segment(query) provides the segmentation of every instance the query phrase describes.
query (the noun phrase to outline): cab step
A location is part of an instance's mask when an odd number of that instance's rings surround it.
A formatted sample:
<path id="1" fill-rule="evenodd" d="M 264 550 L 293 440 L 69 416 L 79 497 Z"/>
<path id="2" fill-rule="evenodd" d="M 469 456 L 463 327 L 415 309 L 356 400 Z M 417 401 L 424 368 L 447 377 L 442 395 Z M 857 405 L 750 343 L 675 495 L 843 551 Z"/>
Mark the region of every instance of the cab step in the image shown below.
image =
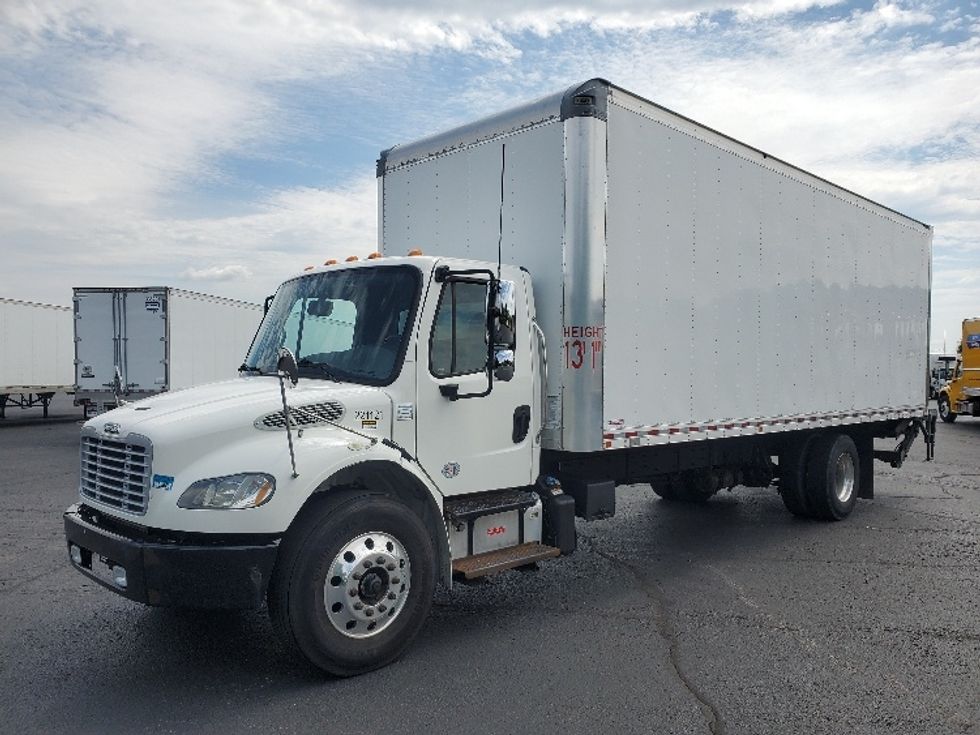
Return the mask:
<path id="1" fill-rule="evenodd" d="M 453 561 L 452 567 L 454 574 L 460 574 L 466 579 L 472 579 L 530 564 L 559 556 L 560 552 L 559 548 L 544 545 L 537 542 L 530 542 L 462 558 Z"/>
<path id="2" fill-rule="evenodd" d="M 479 517 L 510 511 L 522 511 L 535 505 L 538 499 L 536 494 L 529 491 L 517 489 L 510 489 L 502 491 L 481 494 L 460 498 L 447 499 L 444 504 L 444 513 L 449 521 L 457 523 L 471 521 Z"/>

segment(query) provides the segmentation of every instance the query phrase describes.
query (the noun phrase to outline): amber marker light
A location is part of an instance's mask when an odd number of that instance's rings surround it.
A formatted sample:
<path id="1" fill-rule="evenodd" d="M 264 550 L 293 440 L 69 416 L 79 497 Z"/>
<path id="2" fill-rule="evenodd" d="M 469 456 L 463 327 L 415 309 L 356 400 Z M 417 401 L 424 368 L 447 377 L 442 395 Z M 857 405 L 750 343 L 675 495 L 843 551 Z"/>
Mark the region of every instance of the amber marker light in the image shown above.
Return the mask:
<path id="1" fill-rule="evenodd" d="M 354 262 L 359 260 L 358 256 L 354 255 L 350 255 L 352 256 L 348 256 L 345 260 L 345 262 Z"/>
<path id="2" fill-rule="evenodd" d="M 336 265 L 338 261 L 335 259 L 328 259 L 328 260 L 324 262 L 324 266 L 327 266 Z"/>
<path id="3" fill-rule="evenodd" d="M 313 270 L 315 266 L 311 265 L 304 267 L 304 271 L 308 271 Z"/>
<path id="4" fill-rule="evenodd" d="M 423 251 L 421 249 L 415 248 L 413 249 L 412 249 L 408 252 L 408 256 L 421 256 L 423 255 Z"/>
<path id="5" fill-rule="evenodd" d="M 382 253 L 376 251 L 369 254 L 366 259 L 371 260 L 378 259 L 382 257 Z"/>

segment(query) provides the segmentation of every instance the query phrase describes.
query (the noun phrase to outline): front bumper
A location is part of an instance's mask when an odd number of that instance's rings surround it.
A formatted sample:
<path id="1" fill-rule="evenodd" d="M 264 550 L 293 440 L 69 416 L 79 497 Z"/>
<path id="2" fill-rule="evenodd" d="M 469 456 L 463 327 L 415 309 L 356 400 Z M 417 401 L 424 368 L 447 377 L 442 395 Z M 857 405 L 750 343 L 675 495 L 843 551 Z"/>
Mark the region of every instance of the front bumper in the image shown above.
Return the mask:
<path id="1" fill-rule="evenodd" d="M 278 551 L 279 538 L 272 536 L 236 536 L 201 534 L 182 534 L 151 529 L 111 518 L 83 504 L 74 504 L 64 514 L 65 537 L 71 559 L 73 546 L 78 547 L 72 565 L 91 579 L 129 599 L 153 606 L 195 608 L 255 608 L 262 604 Z M 114 582 L 110 570 L 118 566 L 125 570 L 125 588 Z"/>

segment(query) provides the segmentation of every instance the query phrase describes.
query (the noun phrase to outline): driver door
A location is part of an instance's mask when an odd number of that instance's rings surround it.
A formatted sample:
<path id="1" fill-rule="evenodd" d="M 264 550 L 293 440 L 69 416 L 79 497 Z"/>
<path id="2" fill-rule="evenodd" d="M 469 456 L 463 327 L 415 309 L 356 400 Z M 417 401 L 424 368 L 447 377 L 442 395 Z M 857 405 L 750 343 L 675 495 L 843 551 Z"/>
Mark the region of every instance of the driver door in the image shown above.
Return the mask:
<path id="1" fill-rule="evenodd" d="M 526 291 L 521 272 L 515 280 L 514 369 L 510 379 L 494 379 L 490 394 L 480 397 L 463 397 L 483 393 L 488 389 L 487 277 L 430 282 L 420 324 L 432 326 L 420 331 L 418 347 L 416 440 L 418 461 L 446 495 L 530 485 L 534 439 L 530 427 L 533 390 Z M 441 387 L 455 385 L 460 398 L 454 401 L 442 394 Z"/>

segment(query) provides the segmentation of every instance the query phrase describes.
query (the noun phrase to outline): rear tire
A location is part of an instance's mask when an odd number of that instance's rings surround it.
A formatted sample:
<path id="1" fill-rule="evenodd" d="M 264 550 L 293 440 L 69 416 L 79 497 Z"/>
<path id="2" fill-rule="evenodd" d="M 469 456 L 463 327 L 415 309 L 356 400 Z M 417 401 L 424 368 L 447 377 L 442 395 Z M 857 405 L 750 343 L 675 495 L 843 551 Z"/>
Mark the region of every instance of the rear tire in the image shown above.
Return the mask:
<path id="1" fill-rule="evenodd" d="M 939 414 L 943 421 L 950 424 L 956 420 L 957 414 L 952 410 L 949 399 L 948 394 L 940 394 L 938 401 L 938 408 Z"/>
<path id="2" fill-rule="evenodd" d="M 795 516 L 809 518 L 814 516 L 807 503 L 806 486 L 806 472 L 808 452 L 816 437 L 810 436 L 793 444 L 780 455 L 780 470 L 779 493 L 786 508 Z"/>
<path id="3" fill-rule="evenodd" d="M 814 517 L 829 520 L 841 520 L 849 515 L 853 509 L 859 493 L 860 473 L 859 455 L 853 440 L 845 434 L 828 434 L 815 439 L 807 453 L 805 486 L 807 507 Z"/>
<path id="4" fill-rule="evenodd" d="M 407 506 L 388 496 L 344 493 L 319 504 L 307 517 L 300 519 L 284 540 L 268 591 L 268 606 L 274 629 L 288 652 L 335 676 L 351 676 L 377 669 L 397 659 L 419 633 L 431 606 L 435 582 L 435 555 L 432 540 L 423 522 Z"/>

